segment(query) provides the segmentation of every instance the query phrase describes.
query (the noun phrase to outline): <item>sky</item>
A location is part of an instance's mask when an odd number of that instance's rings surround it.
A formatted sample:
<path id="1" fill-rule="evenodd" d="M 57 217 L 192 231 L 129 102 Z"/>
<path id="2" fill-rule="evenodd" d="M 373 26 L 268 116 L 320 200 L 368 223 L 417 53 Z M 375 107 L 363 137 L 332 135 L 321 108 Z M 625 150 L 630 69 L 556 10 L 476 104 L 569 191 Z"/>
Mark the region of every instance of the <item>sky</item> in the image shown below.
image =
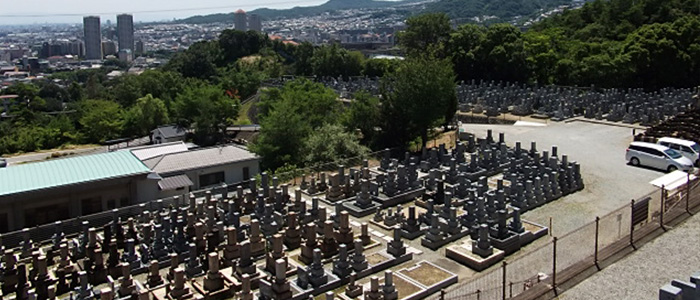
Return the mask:
<path id="1" fill-rule="evenodd" d="M 240 8 L 247 11 L 262 7 L 275 8 L 290 8 L 296 6 L 310 6 L 317 5 L 327 2 L 327 0 L 201 0 L 194 1 L 180 0 L 113 0 L 109 1 L 103 0 L 24 0 L 20 1 L 0 0 L 0 25 L 16 25 L 58 23 L 81 23 L 84 15 L 100 15 L 103 22 L 107 20 L 116 21 L 116 14 L 123 13 L 133 13 L 135 22 L 161 21 L 184 18 L 195 15 L 202 15 L 216 13 L 226 13 L 234 11 Z"/>

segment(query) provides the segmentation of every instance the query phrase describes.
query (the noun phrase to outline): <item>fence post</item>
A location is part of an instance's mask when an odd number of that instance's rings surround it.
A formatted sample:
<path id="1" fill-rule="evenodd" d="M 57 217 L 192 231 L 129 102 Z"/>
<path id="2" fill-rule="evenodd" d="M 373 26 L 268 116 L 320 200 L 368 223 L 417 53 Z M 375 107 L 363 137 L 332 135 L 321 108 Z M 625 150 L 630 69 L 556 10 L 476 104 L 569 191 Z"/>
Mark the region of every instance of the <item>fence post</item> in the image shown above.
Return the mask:
<path id="1" fill-rule="evenodd" d="M 549 227 L 548 231 L 550 236 L 553 236 L 553 227 L 552 229 L 553 223 L 553 218 L 551 217 L 549 217 Z"/>
<path id="2" fill-rule="evenodd" d="M 512 298 L 513 296 L 513 282 L 510 282 L 509 285 L 509 297 Z"/>
<path id="3" fill-rule="evenodd" d="M 599 265 L 598 257 L 599 243 L 599 223 L 600 219 L 597 215 L 596 217 L 595 224 L 595 245 L 594 258 L 594 262 L 599 272 L 601 269 Z"/>
<path id="4" fill-rule="evenodd" d="M 480 295 L 481 291 L 478 289 L 476 292 L 476 294 L 477 300 L 480 300 Z"/>
<path id="5" fill-rule="evenodd" d="M 633 221 L 634 214 L 634 210 L 635 200 L 633 199 L 631 200 L 630 211 L 630 216 L 631 214 L 630 223 L 630 244 L 633 249 L 636 250 L 636 248 L 634 244 L 634 219 Z"/>
<path id="6" fill-rule="evenodd" d="M 440 294 L 440 298 L 441 300 L 445 300 L 445 295 L 446 293 L 444 287 L 442 290 L 441 288 Z"/>
<path id="7" fill-rule="evenodd" d="M 687 175 L 686 190 L 686 212 L 691 215 L 692 215 L 691 211 L 689 210 L 690 192 L 690 173 L 688 172 L 685 174 Z"/>
<path id="8" fill-rule="evenodd" d="M 660 216 L 659 220 L 661 229 L 662 229 L 665 231 L 667 230 L 664 225 L 663 216 L 664 216 L 665 206 L 665 200 L 666 194 L 665 185 L 662 185 L 661 188 L 661 199 Z"/>
<path id="9" fill-rule="evenodd" d="M 507 283 L 506 285 L 507 271 L 506 269 L 507 263 L 506 261 L 503 261 L 502 268 L 503 272 L 502 285 L 502 299 L 505 300 L 506 298 L 506 289 Z"/>
<path id="10" fill-rule="evenodd" d="M 552 287 L 555 295 L 559 296 L 558 295 L 556 284 L 556 256 L 557 252 L 556 248 L 557 242 L 557 237 L 553 237 L 553 246 L 552 275 Z"/>

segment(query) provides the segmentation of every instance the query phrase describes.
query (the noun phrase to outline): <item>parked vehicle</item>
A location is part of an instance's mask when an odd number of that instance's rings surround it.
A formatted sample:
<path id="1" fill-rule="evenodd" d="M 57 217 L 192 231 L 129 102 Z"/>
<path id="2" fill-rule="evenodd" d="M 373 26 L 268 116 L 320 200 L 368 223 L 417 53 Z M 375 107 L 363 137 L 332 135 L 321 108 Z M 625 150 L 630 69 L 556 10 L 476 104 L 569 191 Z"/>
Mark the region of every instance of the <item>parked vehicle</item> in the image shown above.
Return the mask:
<path id="1" fill-rule="evenodd" d="M 678 152 L 692 161 L 693 161 L 696 166 L 698 166 L 700 161 L 700 145 L 693 141 L 686 140 L 675 138 L 668 137 L 664 137 L 659 139 L 657 143 L 664 146 L 668 147 Z"/>
<path id="2" fill-rule="evenodd" d="M 683 156 L 677 151 L 665 146 L 657 144 L 642 142 L 632 142 L 626 152 L 626 159 L 632 166 L 645 166 L 663 170 L 670 172 L 677 170 L 690 171 L 693 167 L 693 161 Z"/>
<path id="3" fill-rule="evenodd" d="M 3 168 L 7 166 L 7 162 L 4 158 L 0 158 L 0 168 Z"/>

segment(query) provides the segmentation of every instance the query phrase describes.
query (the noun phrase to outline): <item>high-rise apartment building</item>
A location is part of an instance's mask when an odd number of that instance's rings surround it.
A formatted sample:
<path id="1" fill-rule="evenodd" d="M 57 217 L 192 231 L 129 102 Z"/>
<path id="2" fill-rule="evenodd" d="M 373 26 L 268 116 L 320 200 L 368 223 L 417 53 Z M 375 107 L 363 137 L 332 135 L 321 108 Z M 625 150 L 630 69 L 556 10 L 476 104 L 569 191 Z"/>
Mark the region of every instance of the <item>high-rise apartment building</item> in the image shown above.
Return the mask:
<path id="1" fill-rule="evenodd" d="M 248 31 L 247 24 L 247 17 L 245 12 L 241 8 L 234 13 L 234 25 L 236 30 L 244 31 Z"/>
<path id="2" fill-rule="evenodd" d="M 117 28 L 118 42 L 119 50 L 124 50 L 128 49 L 134 51 L 134 35 L 133 16 L 129 14 L 121 14 L 117 16 Z"/>
<path id="3" fill-rule="evenodd" d="M 85 54 L 86 59 L 102 59 L 103 57 L 102 48 L 100 19 L 99 16 L 85 16 L 84 19 L 84 32 Z"/>
<path id="4" fill-rule="evenodd" d="M 249 30 L 253 30 L 258 32 L 262 32 L 262 23 L 261 18 L 259 15 L 255 14 L 251 14 L 248 18 L 248 24 Z"/>

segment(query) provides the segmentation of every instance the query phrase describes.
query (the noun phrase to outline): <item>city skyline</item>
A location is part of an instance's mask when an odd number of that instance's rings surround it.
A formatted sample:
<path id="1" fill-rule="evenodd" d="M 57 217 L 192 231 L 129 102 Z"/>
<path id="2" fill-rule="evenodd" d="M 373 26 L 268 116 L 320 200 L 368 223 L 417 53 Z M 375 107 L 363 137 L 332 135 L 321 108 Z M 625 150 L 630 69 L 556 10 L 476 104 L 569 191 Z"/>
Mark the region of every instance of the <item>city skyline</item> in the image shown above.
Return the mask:
<path id="1" fill-rule="evenodd" d="M 100 16 L 103 23 L 109 21 L 116 24 L 116 14 L 132 14 L 135 22 L 144 22 L 165 21 L 186 18 L 192 16 L 219 13 L 231 13 L 238 9 L 248 11 L 260 8 L 268 8 L 283 9 L 298 6 L 311 6 L 323 4 L 329 0 L 294 0 L 290 1 L 270 0 L 259 1 L 247 0 L 236 1 L 234 5 L 230 1 L 218 0 L 200 0 L 194 5 L 188 1 L 175 1 L 155 0 L 146 2 L 134 0 L 125 0 L 121 2 L 119 7 L 114 7 L 113 3 L 97 1 L 66 0 L 50 2 L 39 0 L 26 0 L 20 5 L 5 7 L 0 15 L 0 25 L 14 25 L 55 24 L 59 23 L 74 24 L 81 23 L 84 16 L 91 15 Z"/>

